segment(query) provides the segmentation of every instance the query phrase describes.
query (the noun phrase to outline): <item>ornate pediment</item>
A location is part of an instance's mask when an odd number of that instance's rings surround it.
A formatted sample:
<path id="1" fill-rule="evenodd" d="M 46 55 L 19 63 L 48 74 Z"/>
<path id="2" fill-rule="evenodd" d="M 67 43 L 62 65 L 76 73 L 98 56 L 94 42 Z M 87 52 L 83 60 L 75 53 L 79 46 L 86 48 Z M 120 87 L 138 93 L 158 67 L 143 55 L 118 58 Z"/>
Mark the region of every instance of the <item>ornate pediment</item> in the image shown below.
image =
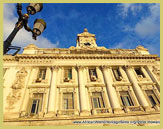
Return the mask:
<path id="1" fill-rule="evenodd" d="M 85 28 L 83 33 L 78 34 L 77 37 L 77 47 L 80 48 L 93 48 L 97 47 L 95 35 L 88 32 L 88 29 Z"/>
<path id="2" fill-rule="evenodd" d="M 77 34 L 78 37 L 87 37 L 85 36 L 91 37 L 95 37 L 95 34 L 93 34 L 89 33 L 87 28 L 85 28 L 83 33 Z"/>

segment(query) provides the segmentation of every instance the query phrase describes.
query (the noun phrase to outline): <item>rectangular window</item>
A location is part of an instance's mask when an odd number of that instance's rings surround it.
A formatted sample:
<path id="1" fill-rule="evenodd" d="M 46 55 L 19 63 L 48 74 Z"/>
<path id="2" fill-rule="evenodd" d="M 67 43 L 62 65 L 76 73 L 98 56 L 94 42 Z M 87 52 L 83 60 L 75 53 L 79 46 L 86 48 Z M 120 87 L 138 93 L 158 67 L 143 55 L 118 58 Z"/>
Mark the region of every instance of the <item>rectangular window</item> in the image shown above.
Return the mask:
<path id="1" fill-rule="evenodd" d="M 45 80 L 46 73 L 46 69 L 40 69 L 39 72 L 39 78 L 42 78 L 42 80 Z"/>
<path id="2" fill-rule="evenodd" d="M 97 73 L 95 68 L 93 69 L 89 69 L 89 74 L 91 82 L 92 81 L 96 81 L 97 79 Z"/>
<path id="3" fill-rule="evenodd" d="M 96 108 L 104 108 L 105 106 L 104 105 L 103 96 L 102 98 L 102 93 L 100 92 L 93 92 L 92 95 L 93 107 Z"/>
<path id="4" fill-rule="evenodd" d="M 139 68 L 135 68 L 135 71 L 138 77 L 141 78 L 145 78 L 145 76 L 140 67 Z"/>
<path id="5" fill-rule="evenodd" d="M 134 106 L 134 105 L 128 92 L 129 91 L 120 91 L 120 96 L 123 106 Z"/>
<path id="6" fill-rule="evenodd" d="M 38 114 L 41 110 L 42 104 L 43 94 L 41 93 L 35 93 L 34 92 L 33 97 L 31 100 L 31 107 L 30 114 L 33 115 Z"/>
<path id="7" fill-rule="evenodd" d="M 122 80 L 122 76 L 120 71 L 119 68 L 116 68 L 112 69 L 114 76 L 116 80 L 117 81 L 121 81 Z"/>
<path id="8" fill-rule="evenodd" d="M 156 104 L 159 104 L 160 103 L 153 91 L 154 90 L 147 90 L 145 91 L 147 95 L 149 101 L 153 108 Z"/>
<path id="9" fill-rule="evenodd" d="M 74 105 L 73 100 L 74 102 L 73 97 L 73 93 L 63 93 L 63 109 L 74 109 Z"/>
<path id="10" fill-rule="evenodd" d="M 40 81 L 45 80 L 46 74 L 46 69 L 45 68 L 41 68 L 41 70 L 40 68 L 38 73 L 36 82 L 42 82 Z"/>
<path id="11" fill-rule="evenodd" d="M 72 79 L 72 69 L 64 69 L 64 81 L 67 82 Z"/>

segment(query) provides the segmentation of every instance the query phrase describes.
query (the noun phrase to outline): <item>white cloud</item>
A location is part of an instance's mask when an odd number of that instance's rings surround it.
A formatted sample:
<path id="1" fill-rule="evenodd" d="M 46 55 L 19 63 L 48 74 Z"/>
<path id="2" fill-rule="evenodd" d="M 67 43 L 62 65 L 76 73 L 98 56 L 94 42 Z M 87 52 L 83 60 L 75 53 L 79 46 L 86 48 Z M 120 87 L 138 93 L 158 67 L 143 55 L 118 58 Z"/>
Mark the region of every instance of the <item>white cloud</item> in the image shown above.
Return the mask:
<path id="1" fill-rule="evenodd" d="M 123 30 L 125 32 L 132 32 L 136 33 L 139 37 L 144 38 L 148 36 L 152 37 L 159 33 L 160 31 L 160 4 L 148 4 L 149 14 L 148 16 L 144 17 L 143 17 L 136 23 L 134 27 L 132 27 L 129 25 L 124 25 Z M 133 11 L 133 10 L 137 10 L 139 8 L 140 11 L 140 9 L 141 6 L 136 4 L 137 5 L 133 4 L 121 4 L 122 7 L 123 5 L 123 9 L 122 13 L 124 17 L 126 17 L 128 13 L 129 9 L 130 9 L 132 13 L 137 11 Z M 136 6 L 140 6 L 140 7 L 136 7 Z"/>
<path id="2" fill-rule="evenodd" d="M 129 3 L 121 3 L 123 4 L 119 4 L 118 6 L 120 10 L 119 9 L 120 13 L 119 14 L 124 18 L 128 16 L 129 11 L 131 11 L 132 15 L 136 15 L 136 13 L 140 11 L 142 8 L 143 7 L 139 4 Z"/>
<path id="3" fill-rule="evenodd" d="M 135 31 L 139 36 L 145 38 L 143 37 L 149 36 L 153 36 L 158 33 L 160 32 L 160 21 L 159 23 L 160 17 L 160 5 L 158 4 L 150 4 L 149 8 L 150 10 L 150 15 L 147 17 L 143 18 L 136 24 L 134 29 Z"/>
<path id="4" fill-rule="evenodd" d="M 150 12 L 151 10 L 151 15 L 153 18 L 157 18 L 160 17 L 160 4 L 158 3 L 154 4 L 151 4 L 151 6 L 149 6 Z"/>
<path id="5" fill-rule="evenodd" d="M 123 30 L 121 31 L 128 32 L 133 31 L 133 28 L 132 27 L 128 25 L 124 25 L 123 29 L 122 27 Z"/>
<path id="6" fill-rule="evenodd" d="M 153 45 L 155 44 L 147 44 L 147 46 L 146 44 L 147 48 L 151 54 L 156 54 L 160 55 L 160 46 L 157 44 Z"/>
<path id="7" fill-rule="evenodd" d="M 156 34 L 158 31 L 159 33 L 159 28 L 160 28 L 158 24 L 153 21 L 155 20 L 151 18 L 153 17 L 146 17 L 148 18 L 143 18 L 141 21 L 136 24 L 135 29 L 134 29 L 137 34 L 141 37 L 152 36 Z"/>
<path id="8" fill-rule="evenodd" d="M 13 46 L 17 46 L 24 47 L 31 43 L 35 44 L 37 47 L 44 48 L 54 48 L 59 46 L 59 41 L 58 41 L 55 43 L 53 43 L 45 37 L 43 36 L 41 36 L 37 37 L 37 40 L 33 40 L 32 38 L 32 34 L 29 32 L 27 32 L 23 27 L 17 34 L 14 39 L 12 43 Z M 4 4 L 4 17 L 3 21 L 4 29 L 3 27 L 4 41 L 7 38 L 14 28 L 16 21 L 17 23 L 17 18 L 18 17 L 14 16 L 14 12 L 16 12 L 16 9 L 15 4 Z"/>

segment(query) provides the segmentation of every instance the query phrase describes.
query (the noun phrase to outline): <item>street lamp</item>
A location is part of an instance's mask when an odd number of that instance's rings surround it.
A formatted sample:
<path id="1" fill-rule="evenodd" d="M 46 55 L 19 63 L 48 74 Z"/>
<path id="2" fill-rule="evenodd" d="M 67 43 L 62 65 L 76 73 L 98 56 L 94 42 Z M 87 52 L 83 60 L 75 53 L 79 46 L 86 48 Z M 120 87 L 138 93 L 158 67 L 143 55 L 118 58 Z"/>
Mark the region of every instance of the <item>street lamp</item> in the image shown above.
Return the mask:
<path id="1" fill-rule="evenodd" d="M 14 29 L 8 37 L 4 42 L 3 49 L 3 54 L 6 54 L 10 49 L 14 49 L 17 50 L 13 55 L 17 54 L 20 49 L 20 47 L 15 46 L 11 46 L 11 43 L 18 31 L 24 27 L 28 32 L 32 32 L 32 36 L 36 41 L 36 37 L 40 35 L 41 35 L 41 33 L 45 30 L 46 26 L 46 24 L 44 20 L 42 19 L 36 19 L 34 22 L 34 26 L 32 30 L 28 25 L 27 25 L 30 13 L 31 15 L 35 15 L 34 14 L 41 11 L 43 7 L 43 4 L 41 3 L 31 3 L 27 6 L 26 10 L 27 8 L 27 13 L 23 14 L 22 13 L 22 5 L 23 4 L 19 3 L 17 5 L 17 13 L 19 16 L 17 23 L 16 22 L 15 27 Z"/>

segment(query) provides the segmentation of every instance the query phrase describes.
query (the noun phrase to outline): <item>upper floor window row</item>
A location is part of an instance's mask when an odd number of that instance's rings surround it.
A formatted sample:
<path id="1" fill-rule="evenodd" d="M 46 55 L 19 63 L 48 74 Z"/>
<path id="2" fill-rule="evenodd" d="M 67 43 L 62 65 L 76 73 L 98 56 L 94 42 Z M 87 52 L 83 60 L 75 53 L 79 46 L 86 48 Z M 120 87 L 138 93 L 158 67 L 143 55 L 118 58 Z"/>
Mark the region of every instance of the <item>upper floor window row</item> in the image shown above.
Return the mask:
<path id="1" fill-rule="evenodd" d="M 97 74 L 96 68 L 90 68 L 89 71 L 89 76 L 91 81 L 96 81 L 98 77 Z"/>
<path id="2" fill-rule="evenodd" d="M 47 69 L 45 68 L 40 68 L 37 74 L 37 77 L 36 82 L 42 82 L 40 81 L 45 80 L 46 74 Z"/>
<path id="3" fill-rule="evenodd" d="M 114 77 L 116 80 L 117 81 L 121 81 L 123 79 L 122 74 L 120 71 L 119 67 L 115 68 L 112 69 L 112 70 Z"/>
<path id="4" fill-rule="evenodd" d="M 64 69 L 64 82 L 69 82 L 72 78 L 72 69 L 70 68 L 66 68 L 68 69 Z"/>
<path id="5" fill-rule="evenodd" d="M 138 78 L 145 78 L 145 75 L 142 70 L 141 67 L 135 67 L 134 69 L 136 74 Z"/>
<path id="6" fill-rule="evenodd" d="M 122 72 L 119 67 L 113 67 L 112 69 L 113 77 L 114 77 L 116 81 L 121 81 L 123 79 Z M 44 81 L 46 76 L 47 70 L 46 68 L 39 68 L 39 70 L 37 74 L 37 77 L 36 82 L 41 82 L 43 79 Z M 90 81 L 93 81 L 91 82 L 97 81 L 98 77 L 97 69 L 95 68 L 89 68 L 88 70 Z M 72 80 L 73 74 L 71 66 L 70 68 L 65 68 L 64 71 L 64 82 L 70 82 L 68 81 Z M 135 67 L 134 70 L 138 78 L 144 78 L 146 77 L 141 68 L 142 67 Z"/>

